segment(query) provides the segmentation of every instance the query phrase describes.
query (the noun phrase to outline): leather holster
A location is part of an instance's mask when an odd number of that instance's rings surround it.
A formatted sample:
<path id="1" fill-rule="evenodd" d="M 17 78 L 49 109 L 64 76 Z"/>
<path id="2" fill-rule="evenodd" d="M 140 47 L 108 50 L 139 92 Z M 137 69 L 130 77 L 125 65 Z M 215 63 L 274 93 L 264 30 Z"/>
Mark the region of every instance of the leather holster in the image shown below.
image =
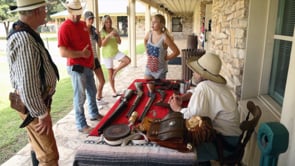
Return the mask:
<path id="1" fill-rule="evenodd" d="M 185 121 L 183 118 L 181 113 L 175 112 L 171 112 L 166 116 L 162 119 L 155 119 L 153 120 L 149 129 L 147 132 L 147 136 L 149 140 L 155 142 L 160 145 L 166 147 L 174 149 L 176 149 L 183 152 L 189 151 L 191 150 L 188 145 L 186 140 L 187 130 L 185 125 Z"/>

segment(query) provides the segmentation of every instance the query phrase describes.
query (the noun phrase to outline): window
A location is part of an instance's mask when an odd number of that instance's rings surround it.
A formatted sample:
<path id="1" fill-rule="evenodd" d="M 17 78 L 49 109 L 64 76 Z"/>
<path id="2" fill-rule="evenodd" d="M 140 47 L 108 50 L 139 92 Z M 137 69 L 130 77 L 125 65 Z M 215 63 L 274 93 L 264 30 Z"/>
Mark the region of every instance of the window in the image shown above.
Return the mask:
<path id="1" fill-rule="evenodd" d="M 117 25 L 119 32 L 121 36 L 128 36 L 128 20 L 127 16 L 118 16 L 117 19 L 117 24 L 119 25 Z"/>
<path id="2" fill-rule="evenodd" d="M 182 27 L 181 18 L 179 17 L 173 17 L 172 20 L 172 32 L 182 32 Z"/>
<path id="3" fill-rule="evenodd" d="M 293 36 L 293 33 L 295 21 L 295 1 L 291 0 L 280 0 L 279 3 L 277 18 L 276 24 L 276 28 L 274 38 L 273 56 L 272 61 L 271 71 L 268 94 L 279 104 L 282 105 L 283 102 L 286 83 L 289 65 L 290 56 L 291 52 L 292 42 L 288 39 Z"/>

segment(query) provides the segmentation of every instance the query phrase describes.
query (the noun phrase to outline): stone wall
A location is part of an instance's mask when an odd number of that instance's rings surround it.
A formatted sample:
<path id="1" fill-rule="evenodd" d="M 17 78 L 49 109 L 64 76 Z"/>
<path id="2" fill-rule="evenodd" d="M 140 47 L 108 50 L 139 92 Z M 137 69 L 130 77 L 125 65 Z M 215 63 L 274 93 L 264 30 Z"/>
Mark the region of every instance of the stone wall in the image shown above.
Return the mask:
<path id="1" fill-rule="evenodd" d="M 183 16 L 182 19 L 182 27 L 183 25 L 182 30 L 184 31 L 180 32 L 172 32 L 174 38 L 177 39 L 187 39 L 188 35 L 191 35 L 193 32 L 193 19 L 192 21 L 193 17 L 191 16 Z"/>
<path id="2" fill-rule="evenodd" d="M 246 53 L 246 41 L 247 33 L 249 4 L 249 0 L 213 0 L 212 9 L 212 31 L 209 40 L 208 38 L 209 46 L 208 51 L 218 54 L 222 60 L 223 64 L 221 73 L 226 79 L 228 84 L 233 90 L 236 95 L 237 100 L 239 100 L 241 95 L 241 87 L 243 71 L 244 64 Z"/>

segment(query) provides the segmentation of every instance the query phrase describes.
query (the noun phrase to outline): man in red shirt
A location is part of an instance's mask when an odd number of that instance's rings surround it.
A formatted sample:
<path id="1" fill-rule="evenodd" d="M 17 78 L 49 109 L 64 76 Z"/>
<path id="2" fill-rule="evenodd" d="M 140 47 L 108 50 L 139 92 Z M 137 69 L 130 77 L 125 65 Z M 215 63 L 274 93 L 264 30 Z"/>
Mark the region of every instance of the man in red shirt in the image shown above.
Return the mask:
<path id="1" fill-rule="evenodd" d="M 84 105 L 87 96 L 88 106 L 88 112 L 91 120 L 100 120 L 102 116 L 98 112 L 98 108 L 96 102 L 96 94 L 97 92 L 93 75 L 93 55 L 92 48 L 86 24 L 84 21 L 80 21 L 81 15 L 83 10 L 81 4 L 79 0 L 71 0 L 65 4 L 69 14 L 68 18 L 62 24 L 59 29 L 58 34 L 58 46 L 62 57 L 67 58 L 67 69 L 70 76 L 71 76 L 74 93 L 73 101 L 75 114 L 76 124 L 78 131 L 88 134 L 92 129 L 87 123 L 84 112 Z"/>

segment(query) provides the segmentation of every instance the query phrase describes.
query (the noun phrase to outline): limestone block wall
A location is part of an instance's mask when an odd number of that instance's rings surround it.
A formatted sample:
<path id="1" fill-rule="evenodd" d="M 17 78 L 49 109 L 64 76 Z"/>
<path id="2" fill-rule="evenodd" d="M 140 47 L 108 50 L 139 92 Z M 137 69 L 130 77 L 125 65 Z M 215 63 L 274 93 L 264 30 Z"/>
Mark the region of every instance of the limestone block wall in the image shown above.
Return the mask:
<path id="1" fill-rule="evenodd" d="M 183 19 L 182 24 L 183 27 L 182 28 L 183 31 L 181 32 L 172 32 L 173 37 L 176 39 L 187 39 L 188 35 L 191 35 L 193 32 L 193 17 L 191 16 L 182 16 Z"/>
<path id="2" fill-rule="evenodd" d="M 221 74 L 225 77 L 228 82 L 227 83 L 233 90 L 236 95 L 237 100 L 240 100 L 243 70 L 246 53 L 246 43 L 247 33 L 249 4 L 249 0 L 213 0 L 212 9 L 212 30 L 207 50 L 214 53 L 218 54 L 222 60 L 223 64 Z"/>

